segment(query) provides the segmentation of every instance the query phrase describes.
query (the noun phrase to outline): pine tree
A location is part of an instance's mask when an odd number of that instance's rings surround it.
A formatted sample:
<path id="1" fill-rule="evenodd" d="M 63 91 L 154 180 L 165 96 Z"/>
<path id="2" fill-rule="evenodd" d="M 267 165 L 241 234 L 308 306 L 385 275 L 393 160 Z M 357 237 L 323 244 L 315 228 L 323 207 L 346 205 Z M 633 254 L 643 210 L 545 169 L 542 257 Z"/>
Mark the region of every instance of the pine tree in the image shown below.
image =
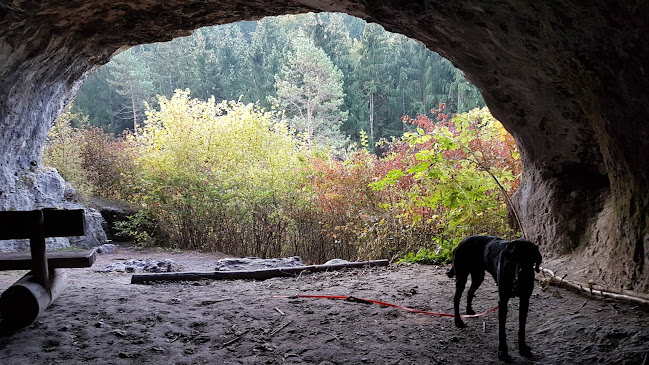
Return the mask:
<path id="1" fill-rule="evenodd" d="M 277 94 L 279 103 L 286 108 L 286 112 L 291 119 L 293 127 L 299 131 L 305 133 L 307 140 L 330 145 L 340 146 L 345 138 L 340 132 L 340 124 L 347 118 L 347 113 L 341 111 L 340 108 L 343 102 L 343 74 L 331 61 L 324 51 L 316 46 L 311 39 L 305 36 L 301 31 L 293 35 L 292 50 L 287 63 L 282 69 L 281 73 L 276 79 Z"/>
<path id="2" fill-rule="evenodd" d="M 128 129 L 137 130 L 139 124 L 138 119 L 142 122 L 144 115 L 144 102 L 153 96 L 152 93 L 153 86 L 151 82 L 151 75 L 147 65 L 141 62 L 137 57 L 134 50 L 129 50 L 117 56 L 113 59 L 112 66 L 109 70 L 109 76 L 108 81 L 113 87 L 117 94 L 121 96 L 125 101 L 121 110 L 117 111 L 114 128 L 123 130 Z"/>
<path id="3" fill-rule="evenodd" d="M 289 43 L 285 28 L 281 27 L 277 21 L 273 18 L 265 18 L 257 22 L 254 32 L 251 33 L 251 42 L 248 54 L 251 70 L 251 79 L 252 87 L 250 91 L 250 97 L 252 102 L 258 102 L 267 109 L 271 107 L 271 100 L 276 97 L 275 78 L 281 71 L 282 67 L 286 62 L 286 55 Z"/>

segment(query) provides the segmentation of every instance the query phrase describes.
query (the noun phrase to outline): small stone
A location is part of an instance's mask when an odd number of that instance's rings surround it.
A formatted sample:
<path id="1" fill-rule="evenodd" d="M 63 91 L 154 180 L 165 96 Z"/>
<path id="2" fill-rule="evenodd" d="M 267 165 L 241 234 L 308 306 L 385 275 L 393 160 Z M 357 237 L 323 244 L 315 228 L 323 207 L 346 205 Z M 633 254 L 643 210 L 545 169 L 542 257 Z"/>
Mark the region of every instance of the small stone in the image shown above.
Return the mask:
<path id="1" fill-rule="evenodd" d="M 117 329 L 110 332 L 117 337 L 125 337 L 127 336 L 127 332 L 123 330 Z"/>
<path id="2" fill-rule="evenodd" d="M 137 353 L 131 353 L 123 351 L 121 351 L 118 353 L 118 357 L 121 358 L 125 358 L 123 359 L 130 358 L 135 358 L 139 357 L 139 354 Z"/>
<path id="3" fill-rule="evenodd" d="M 115 253 L 116 249 L 116 246 L 113 244 L 104 244 L 102 245 L 97 247 L 96 249 L 97 253 L 104 254 L 108 254 Z"/>

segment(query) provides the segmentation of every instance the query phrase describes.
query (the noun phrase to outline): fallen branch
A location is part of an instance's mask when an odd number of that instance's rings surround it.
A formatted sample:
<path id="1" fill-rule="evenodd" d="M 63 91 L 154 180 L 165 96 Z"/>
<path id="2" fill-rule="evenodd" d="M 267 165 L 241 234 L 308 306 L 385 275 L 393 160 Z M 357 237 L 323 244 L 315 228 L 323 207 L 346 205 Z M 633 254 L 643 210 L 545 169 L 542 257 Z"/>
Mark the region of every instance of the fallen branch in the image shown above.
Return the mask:
<path id="1" fill-rule="evenodd" d="M 240 340 L 248 331 L 247 329 L 246 331 L 235 337 L 235 338 L 224 343 L 223 343 L 221 347 L 224 348 Z"/>
<path id="2" fill-rule="evenodd" d="M 566 280 L 565 279 L 565 274 L 563 277 L 559 277 L 549 269 L 541 268 L 544 277 L 548 284 L 563 287 L 596 296 L 621 300 L 636 304 L 640 304 L 645 306 L 649 306 L 649 298 L 645 298 L 642 294 L 628 291 L 620 291 L 608 288 L 603 288 L 595 284 L 583 284 Z M 549 279 L 545 276 L 549 274 Z"/>
<path id="3" fill-rule="evenodd" d="M 288 322 L 276 329 L 272 332 L 270 334 L 271 338 L 273 336 L 286 327 L 292 323 L 293 322 L 292 320 Z"/>
<path id="4" fill-rule="evenodd" d="M 246 279 L 263 280 L 276 277 L 300 275 L 303 272 L 320 272 L 338 270 L 349 268 L 357 268 L 369 266 L 388 266 L 388 260 L 370 260 L 372 261 L 355 262 L 325 265 L 315 265 L 279 268 L 245 271 L 225 271 L 203 272 L 152 273 L 148 274 L 133 274 L 131 281 L 132 284 L 139 284 L 156 281 L 196 281 L 205 279 L 220 280 L 229 280 Z"/>

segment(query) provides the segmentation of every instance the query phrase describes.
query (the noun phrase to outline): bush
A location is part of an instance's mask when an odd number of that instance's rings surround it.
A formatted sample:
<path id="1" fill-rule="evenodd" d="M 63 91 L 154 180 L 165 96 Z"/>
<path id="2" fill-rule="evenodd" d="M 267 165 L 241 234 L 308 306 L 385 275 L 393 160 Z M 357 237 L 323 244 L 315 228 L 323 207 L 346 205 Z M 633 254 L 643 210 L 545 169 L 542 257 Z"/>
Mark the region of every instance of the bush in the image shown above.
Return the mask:
<path id="1" fill-rule="evenodd" d="M 450 118 L 440 111 L 436 120 L 423 116 L 403 121 L 413 125 L 413 131 L 381 146 L 387 153 L 381 158 L 359 147 L 348 150 L 344 162 L 323 151 L 311 151 L 286 125 L 279 113 L 236 102 L 202 101 L 190 98 L 189 91 L 177 91 L 171 99 L 159 97 L 159 109 L 148 108 L 146 123 L 139 133 L 116 138 L 97 128 L 72 129 L 71 124 L 82 117 L 68 113 L 58 120 L 47 142 L 44 159 L 59 168 L 63 176 L 81 190 L 105 197 L 139 203 L 143 210 L 118 226 L 121 234 L 132 236 L 139 244 L 220 251 L 234 255 L 252 255 L 262 257 L 300 255 L 305 261 L 322 262 L 332 258 L 357 259 L 362 258 L 401 257 L 404 262 L 443 263 L 448 261 L 456 244 L 467 235 L 487 233 L 513 238 L 515 233 L 507 224 L 507 197 L 518 185 L 520 162 L 513 140 L 486 110 L 476 110 Z"/>
<path id="2" fill-rule="evenodd" d="M 129 216 L 128 216 L 126 220 L 115 222 L 115 229 L 116 233 L 119 237 L 132 240 L 140 247 L 155 246 L 159 245 L 161 236 L 162 234 L 160 230 L 155 217 L 148 211 L 141 211 Z M 154 237 L 154 236 L 158 238 L 158 242 Z"/>
<path id="3" fill-rule="evenodd" d="M 397 210 L 406 223 L 413 227 L 430 226 L 431 239 L 423 246 L 443 258 L 466 236 L 482 233 L 488 233 L 511 238 L 516 234 L 507 224 L 507 211 L 510 203 L 509 196 L 518 185 L 520 162 L 513 138 L 505 132 L 501 125 L 491 116 L 486 108 L 458 115 L 451 119 L 439 109 L 437 121 L 421 115 L 414 119 L 404 117 L 404 121 L 416 126 L 416 131 L 405 133 L 401 139 L 393 141 L 389 146 L 389 151 L 384 160 L 394 162 L 394 168 L 371 186 L 379 191 L 393 190 L 405 191 L 401 198 L 382 206 L 387 210 Z M 414 252 L 411 244 L 402 248 L 404 252 Z"/>
<path id="4" fill-rule="evenodd" d="M 234 254 L 249 252 L 262 256 L 281 254 L 287 240 L 285 235 L 291 223 L 285 213 L 288 204 L 299 198 L 299 187 L 303 178 L 300 173 L 305 160 L 301 142 L 296 139 L 277 113 L 264 111 L 257 106 L 233 102 L 216 103 L 213 98 L 206 101 L 191 99 L 188 91 L 177 91 L 171 99 L 159 97 L 159 110 L 148 108 L 145 126 L 134 139 L 141 148 L 137 162 L 142 171 L 144 192 L 140 202 L 159 220 L 161 228 L 171 240 L 168 244 L 189 248 L 217 250 Z"/>
<path id="5" fill-rule="evenodd" d="M 419 249 L 416 253 L 411 252 L 406 254 L 400 259 L 399 259 L 398 263 L 406 263 L 429 264 L 446 264 L 450 262 L 452 258 L 452 252 L 453 248 L 448 246 L 444 247 L 439 245 L 435 251 L 425 247 Z"/>
<path id="6" fill-rule="evenodd" d="M 138 195 L 139 175 L 137 171 L 136 161 L 137 147 L 126 135 L 115 137 L 111 134 L 106 133 L 99 127 L 88 127 L 79 131 L 80 154 L 86 178 L 93 187 L 94 195 L 115 200 L 133 200 Z"/>
<path id="7" fill-rule="evenodd" d="M 71 113 L 72 103 L 66 109 L 55 121 L 45 141 L 42 153 L 42 158 L 44 166 L 54 167 L 65 180 L 69 183 L 80 193 L 82 198 L 87 198 L 93 194 L 94 188 L 88 176 L 88 170 L 84 168 L 84 163 L 82 155 L 82 146 L 78 141 L 83 138 L 83 133 L 81 129 L 73 127 L 73 124 L 80 125 L 87 125 L 88 117 L 80 114 Z"/>

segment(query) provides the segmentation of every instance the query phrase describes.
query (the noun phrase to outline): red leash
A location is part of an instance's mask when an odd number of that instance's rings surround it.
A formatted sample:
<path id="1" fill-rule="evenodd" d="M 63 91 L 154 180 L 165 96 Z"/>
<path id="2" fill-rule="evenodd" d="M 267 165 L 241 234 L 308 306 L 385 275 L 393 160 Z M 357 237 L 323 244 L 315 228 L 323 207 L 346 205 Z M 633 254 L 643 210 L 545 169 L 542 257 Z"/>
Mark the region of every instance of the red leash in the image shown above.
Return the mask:
<path id="1" fill-rule="evenodd" d="M 273 296 L 276 298 L 312 298 L 335 299 L 339 299 L 357 303 L 370 304 L 374 303 L 383 306 L 393 307 L 399 309 L 416 313 L 430 315 L 448 317 L 454 317 L 454 314 L 425 311 L 406 307 L 395 304 L 369 299 L 350 296 L 322 295 L 294 295 L 292 296 Z M 481 313 L 472 315 L 461 315 L 461 318 L 469 318 L 483 316 L 498 310 L 498 306 Z"/>

